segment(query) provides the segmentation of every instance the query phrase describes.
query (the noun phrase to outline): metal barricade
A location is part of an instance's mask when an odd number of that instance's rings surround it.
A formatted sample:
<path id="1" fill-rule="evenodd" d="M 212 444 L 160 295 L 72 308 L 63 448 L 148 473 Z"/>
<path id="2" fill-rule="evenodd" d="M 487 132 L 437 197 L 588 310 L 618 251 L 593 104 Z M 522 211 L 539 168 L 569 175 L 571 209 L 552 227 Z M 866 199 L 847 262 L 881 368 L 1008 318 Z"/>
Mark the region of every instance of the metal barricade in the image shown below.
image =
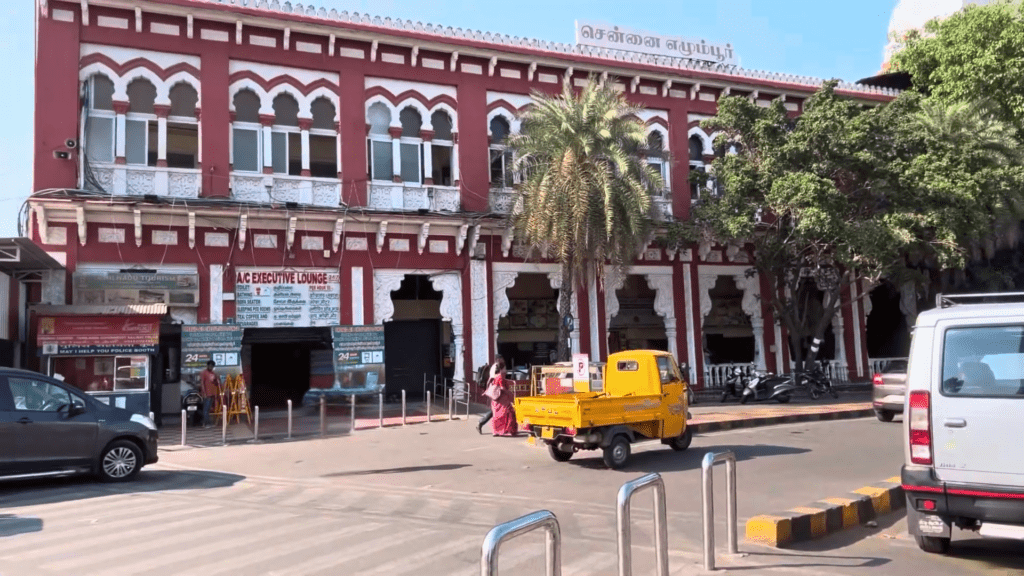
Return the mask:
<path id="1" fill-rule="evenodd" d="M 632 572 L 630 500 L 635 494 L 644 488 L 654 488 L 655 546 L 658 576 L 668 576 L 669 572 L 667 525 L 667 508 L 664 482 L 660 474 L 653 473 L 624 484 L 619 489 L 617 499 L 617 511 L 619 576 L 631 576 Z"/>
<path id="2" fill-rule="evenodd" d="M 738 554 L 737 533 L 737 515 L 736 460 L 735 455 L 731 450 L 717 453 L 707 453 L 704 457 L 702 463 L 703 536 L 704 552 L 704 570 L 715 570 L 715 556 L 714 552 L 715 544 L 713 482 L 713 468 L 716 463 L 725 462 L 726 466 L 727 501 L 727 541 L 729 554 Z"/>
<path id="3" fill-rule="evenodd" d="M 507 540 L 543 527 L 546 531 L 546 576 L 561 576 L 561 535 L 559 526 L 556 516 L 551 511 L 541 510 L 527 515 L 492 528 L 485 537 L 482 545 L 481 568 L 481 576 L 498 576 L 498 556 L 500 545 Z"/>

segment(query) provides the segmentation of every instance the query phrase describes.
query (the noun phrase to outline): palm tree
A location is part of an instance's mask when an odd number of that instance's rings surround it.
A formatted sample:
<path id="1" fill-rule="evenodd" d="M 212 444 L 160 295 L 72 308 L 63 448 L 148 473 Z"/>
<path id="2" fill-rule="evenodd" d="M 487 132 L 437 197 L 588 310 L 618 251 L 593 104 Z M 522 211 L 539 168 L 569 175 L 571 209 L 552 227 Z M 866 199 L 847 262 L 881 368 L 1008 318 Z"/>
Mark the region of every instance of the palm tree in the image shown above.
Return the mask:
<path id="1" fill-rule="evenodd" d="M 622 274 L 631 265 L 650 226 L 650 193 L 661 190 L 663 183 L 660 174 L 647 164 L 643 157 L 646 138 L 644 125 L 636 118 L 640 108 L 628 103 L 622 94 L 598 84 L 596 78 L 591 77 L 586 88 L 576 94 L 568 84 L 559 97 L 533 93 L 534 105 L 522 116 L 522 133 L 510 139 L 510 146 L 516 154 L 516 168 L 524 173 L 520 200 L 510 219 L 515 233 L 525 244 L 557 259 L 561 265 L 560 311 L 562 315 L 557 352 L 561 361 L 569 360 L 569 328 L 566 321 L 571 315 L 572 293 L 590 271 L 603 283 L 606 261 Z"/>

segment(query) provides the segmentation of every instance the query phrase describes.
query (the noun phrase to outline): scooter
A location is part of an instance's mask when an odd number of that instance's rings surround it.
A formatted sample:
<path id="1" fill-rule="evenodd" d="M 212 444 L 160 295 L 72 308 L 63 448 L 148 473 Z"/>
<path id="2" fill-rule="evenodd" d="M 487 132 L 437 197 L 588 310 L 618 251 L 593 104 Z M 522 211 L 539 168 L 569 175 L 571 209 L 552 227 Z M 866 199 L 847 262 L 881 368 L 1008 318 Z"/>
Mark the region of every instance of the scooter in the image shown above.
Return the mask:
<path id="1" fill-rule="evenodd" d="M 741 398 L 742 392 L 750 382 L 750 377 L 746 371 L 742 368 L 737 366 L 733 370 L 726 382 L 720 401 L 724 403 L 730 396 L 734 397 Z"/>
<path id="2" fill-rule="evenodd" d="M 202 424 L 203 413 L 202 412 L 204 399 L 196 388 L 190 386 L 189 390 L 182 396 L 182 409 L 187 412 L 187 420 L 188 424 L 194 427 Z"/>
<path id="3" fill-rule="evenodd" d="M 797 387 L 793 379 L 785 376 L 776 376 L 767 372 L 757 371 L 748 380 L 742 392 L 740 403 L 744 404 L 751 400 L 757 401 L 774 399 L 780 403 L 788 403 Z"/>

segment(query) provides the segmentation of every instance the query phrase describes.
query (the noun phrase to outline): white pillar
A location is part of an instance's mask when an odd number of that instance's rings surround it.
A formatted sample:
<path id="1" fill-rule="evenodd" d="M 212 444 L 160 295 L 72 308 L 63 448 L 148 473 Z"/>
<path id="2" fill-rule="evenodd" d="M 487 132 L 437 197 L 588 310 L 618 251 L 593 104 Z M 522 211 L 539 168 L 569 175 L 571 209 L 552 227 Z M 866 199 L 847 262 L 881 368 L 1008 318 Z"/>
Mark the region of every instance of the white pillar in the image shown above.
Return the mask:
<path id="1" fill-rule="evenodd" d="M 471 366 L 474 370 L 489 362 L 489 337 L 491 330 L 488 315 L 488 283 L 486 261 L 474 259 L 470 261 L 471 305 L 472 338 L 471 349 Z"/>
<path id="2" fill-rule="evenodd" d="M 209 292 L 210 312 L 209 316 L 211 324 L 219 324 L 223 322 L 223 278 L 224 266 L 217 264 L 210 264 L 210 288 Z"/>
<path id="3" fill-rule="evenodd" d="M 115 128 L 116 132 L 115 145 L 115 157 L 121 159 L 126 158 L 126 115 L 122 113 L 117 113 L 115 119 Z"/>
<path id="4" fill-rule="evenodd" d="M 401 180 L 401 150 L 400 141 L 397 137 L 392 139 L 393 155 L 393 175 Z"/>
<path id="5" fill-rule="evenodd" d="M 590 358 L 595 361 L 601 361 L 601 352 L 600 341 L 602 333 L 608 334 L 599 330 L 598 301 L 597 302 L 598 295 L 596 278 L 596 274 L 592 270 L 588 272 L 588 307 L 590 319 Z"/>
<path id="6" fill-rule="evenodd" d="M 694 383 L 697 369 L 696 355 L 695 332 L 693 309 L 692 284 L 691 270 L 689 264 L 683 266 L 684 292 L 684 300 L 686 308 L 684 316 L 686 321 L 686 335 L 688 363 L 691 369 L 691 374 L 687 376 L 692 379 L 690 383 Z M 690 250 L 686 249 L 686 253 L 689 254 Z"/>
<path id="7" fill-rule="evenodd" d="M 352 325 L 361 325 L 365 324 L 364 307 L 363 267 L 353 267 L 351 270 L 351 283 Z"/>
<path id="8" fill-rule="evenodd" d="M 300 131 L 301 137 L 301 168 L 303 175 L 307 175 L 310 169 L 310 154 L 309 131 L 305 129 Z"/>
<path id="9" fill-rule="evenodd" d="M 272 130 L 270 126 L 262 126 L 263 138 L 263 162 L 264 172 L 267 172 L 267 169 L 272 169 L 273 163 L 272 136 Z"/>
<path id="10" fill-rule="evenodd" d="M 341 170 L 342 172 L 341 151 L 342 142 L 341 139 L 340 130 L 339 128 L 336 138 L 336 170 L 340 179 Z"/>
<path id="11" fill-rule="evenodd" d="M 158 144 L 157 153 L 158 165 L 166 162 L 167 156 L 167 118 L 162 116 L 158 118 Z"/>
<path id="12" fill-rule="evenodd" d="M 452 184 L 459 180 L 459 145 L 456 138 L 453 143 L 452 154 L 452 163 L 451 167 L 452 179 Z M 453 139 L 456 137 L 453 133 Z"/>

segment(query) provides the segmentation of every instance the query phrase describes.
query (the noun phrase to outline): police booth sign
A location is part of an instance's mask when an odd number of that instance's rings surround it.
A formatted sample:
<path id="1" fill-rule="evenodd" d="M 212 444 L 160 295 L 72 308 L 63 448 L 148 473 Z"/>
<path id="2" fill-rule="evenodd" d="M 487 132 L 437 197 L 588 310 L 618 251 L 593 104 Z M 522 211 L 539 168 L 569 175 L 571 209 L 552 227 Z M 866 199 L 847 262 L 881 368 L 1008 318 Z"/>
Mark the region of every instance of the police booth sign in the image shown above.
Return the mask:
<path id="1" fill-rule="evenodd" d="M 341 400 L 353 395 L 364 394 L 378 394 L 384 389 L 384 364 L 385 350 L 384 327 L 380 325 L 366 325 L 362 326 L 333 326 L 332 331 L 335 378 L 330 388 L 311 388 L 304 397 L 304 404 L 317 402 L 322 397 Z"/>

